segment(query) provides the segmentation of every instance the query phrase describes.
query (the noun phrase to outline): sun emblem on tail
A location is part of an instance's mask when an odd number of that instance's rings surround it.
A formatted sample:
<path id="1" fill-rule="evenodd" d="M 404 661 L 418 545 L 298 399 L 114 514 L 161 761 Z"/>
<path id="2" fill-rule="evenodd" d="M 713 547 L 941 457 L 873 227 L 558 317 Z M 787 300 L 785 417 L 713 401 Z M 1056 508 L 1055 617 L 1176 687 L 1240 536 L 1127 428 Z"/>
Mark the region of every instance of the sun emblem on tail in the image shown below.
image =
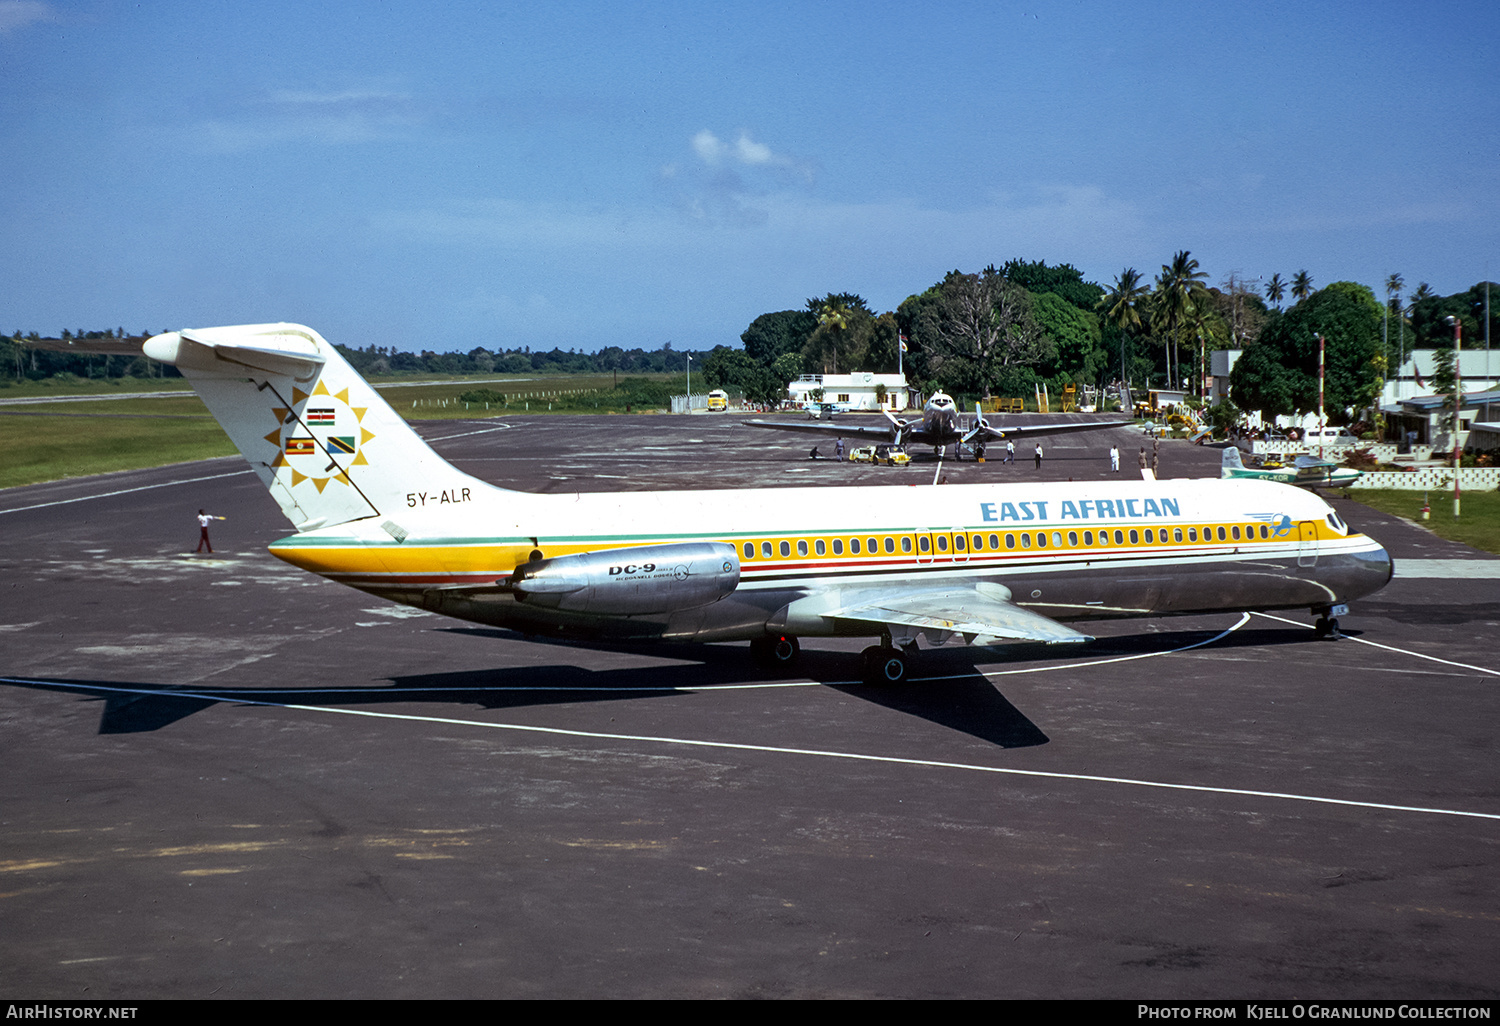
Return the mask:
<path id="1" fill-rule="evenodd" d="M 334 394 L 320 380 L 310 394 L 293 387 L 291 408 L 280 407 L 272 408 L 278 420 L 277 429 L 265 435 L 265 439 L 277 447 L 277 453 L 271 464 L 273 470 L 290 469 L 292 487 L 309 480 L 321 494 L 331 480 L 350 485 L 346 468 L 368 464 L 361 447 L 376 436 L 361 425 L 369 407 L 350 407 L 348 387 Z"/>

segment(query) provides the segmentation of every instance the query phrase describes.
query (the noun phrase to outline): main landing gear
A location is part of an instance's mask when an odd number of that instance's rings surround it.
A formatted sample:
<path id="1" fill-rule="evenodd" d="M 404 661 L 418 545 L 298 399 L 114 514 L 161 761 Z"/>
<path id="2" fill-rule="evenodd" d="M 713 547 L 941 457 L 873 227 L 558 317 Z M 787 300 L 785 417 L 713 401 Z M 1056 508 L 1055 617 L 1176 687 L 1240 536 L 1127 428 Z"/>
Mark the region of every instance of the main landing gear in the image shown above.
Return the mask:
<path id="1" fill-rule="evenodd" d="M 868 647 L 861 654 L 862 680 L 871 685 L 903 684 L 908 679 L 911 654 L 915 651 L 915 644 L 900 648 L 888 642 Z M 751 640 L 751 653 L 757 663 L 768 671 L 788 671 L 796 662 L 800 654 L 800 646 L 796 637 L 788 635 L 775 635 Z"/>
<path id="2" fill-rule="evenodd" d="M 788 669 L 797 662 L 800 652 L 800 646 L 796 637 L 788 635 L 778 635 L 751 640 L 751 652 L 757 663 L 764 668 L 774 670 Z"/>
<path id="3" fill-rule="evenodd" d="M 889 645 L 876 645 L 866 648 L 862 653 L 863 680 L 867 683 L 873 685 L 904 683 L 907 678 L 909 669 L 906 654 L 901 650 Z"/>

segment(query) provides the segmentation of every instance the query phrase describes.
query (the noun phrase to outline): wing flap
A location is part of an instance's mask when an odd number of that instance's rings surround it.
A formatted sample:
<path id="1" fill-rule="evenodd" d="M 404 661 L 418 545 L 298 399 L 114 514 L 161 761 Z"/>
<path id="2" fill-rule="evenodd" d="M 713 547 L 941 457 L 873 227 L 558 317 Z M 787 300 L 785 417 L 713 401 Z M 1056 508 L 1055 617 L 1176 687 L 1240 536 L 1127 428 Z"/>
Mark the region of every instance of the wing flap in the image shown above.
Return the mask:
<path id="1" fill-rule="evenodd" d="M 912 631 L 958 633 L 971 643 L 986 644 L 1011 641 L 1025 641 L 1060 644 L 1088 642 L 1093 638 L 1037 613 L 1025 609 L 1011 602 L 1005 589 L 992 585 L 979 584 L 928 591 L 900 592 L 885 591 L 878 595 L 863 594 L 821 613 L 824 617 L 904 627 Z"/>

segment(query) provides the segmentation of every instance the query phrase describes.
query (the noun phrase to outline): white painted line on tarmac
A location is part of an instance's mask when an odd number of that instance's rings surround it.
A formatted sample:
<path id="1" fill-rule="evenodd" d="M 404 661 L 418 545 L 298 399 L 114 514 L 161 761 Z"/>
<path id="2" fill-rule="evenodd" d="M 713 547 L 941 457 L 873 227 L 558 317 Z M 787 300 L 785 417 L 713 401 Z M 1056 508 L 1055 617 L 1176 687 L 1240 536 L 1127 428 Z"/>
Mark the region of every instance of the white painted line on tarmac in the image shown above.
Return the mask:
<path id="1" fill-rule="evenodd" d="M 1394 578 L 1431 579 L 1500 579 L 1500 559 L 1488 560 L 1460 559 L 1396 559 L 1394 567 Z"/>
<path id="2" fill-rule="evenodd" d="M 1500 676 L 1500 670 L 1453 661 L 1410 650 L 1398 648 L 1361 638 L 1344 635 L 1340 640 L 1356 642 L 1391 652 L 1496 676 Z M 1258 611 L 1255 615 L 1297 626 L 1313 629 L 1313 625 Z"/>
<path id="3" fill-rule="evenodd" d="M 622 734 L 434 716 L 294 704 L 250 699 L 226 693 L 173 691 L 89 685 L 0 677 L 1 682 L 78 690 L 209 701 L 339 715 L 591 739 L 802 756 L 860 762 L 1018 776 L 1291 801 L 1384 811 L 1415 813 L 1500 821 L 1500 814 L 1451 809 L 1359 801 L 1312 795 L 1188 784 L 1099 775 L 1023 769 L 879 755 L 662 736 Z M 471 688 L 446 690 L 489 690 Z"/>
<path id="4" fill-rule="evenodd" d="M 101 493 L 13 508 L 0 510 L 0 515 L 92 500 L 183 484 L 199 482 L 253 473 L 253 469 L 246 469 L 220 474 L 177 480 Z"/>

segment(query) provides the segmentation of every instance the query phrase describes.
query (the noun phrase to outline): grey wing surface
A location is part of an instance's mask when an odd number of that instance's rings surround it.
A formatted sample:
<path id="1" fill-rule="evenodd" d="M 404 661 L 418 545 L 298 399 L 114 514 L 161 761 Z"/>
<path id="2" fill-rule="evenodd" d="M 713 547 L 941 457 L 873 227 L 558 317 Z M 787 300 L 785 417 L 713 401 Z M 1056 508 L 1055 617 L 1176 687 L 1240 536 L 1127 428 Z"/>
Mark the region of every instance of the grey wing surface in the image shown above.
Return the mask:
<path id="1" fill-rule="evenodd" d="M 944 635 L 959 634 L 970 644 L 990 644 L 1006 642 L 1079 643 L 1094 639 L 1040 614 L 1022 608 L 1010 600 L 1008 590 L 995 584 L 975 583 L 935 589 L 863 588 L 841 592 L 839 600 L 820 614 L 827 618 L 906 629 L 892 633 L 924 633 Z"/>

